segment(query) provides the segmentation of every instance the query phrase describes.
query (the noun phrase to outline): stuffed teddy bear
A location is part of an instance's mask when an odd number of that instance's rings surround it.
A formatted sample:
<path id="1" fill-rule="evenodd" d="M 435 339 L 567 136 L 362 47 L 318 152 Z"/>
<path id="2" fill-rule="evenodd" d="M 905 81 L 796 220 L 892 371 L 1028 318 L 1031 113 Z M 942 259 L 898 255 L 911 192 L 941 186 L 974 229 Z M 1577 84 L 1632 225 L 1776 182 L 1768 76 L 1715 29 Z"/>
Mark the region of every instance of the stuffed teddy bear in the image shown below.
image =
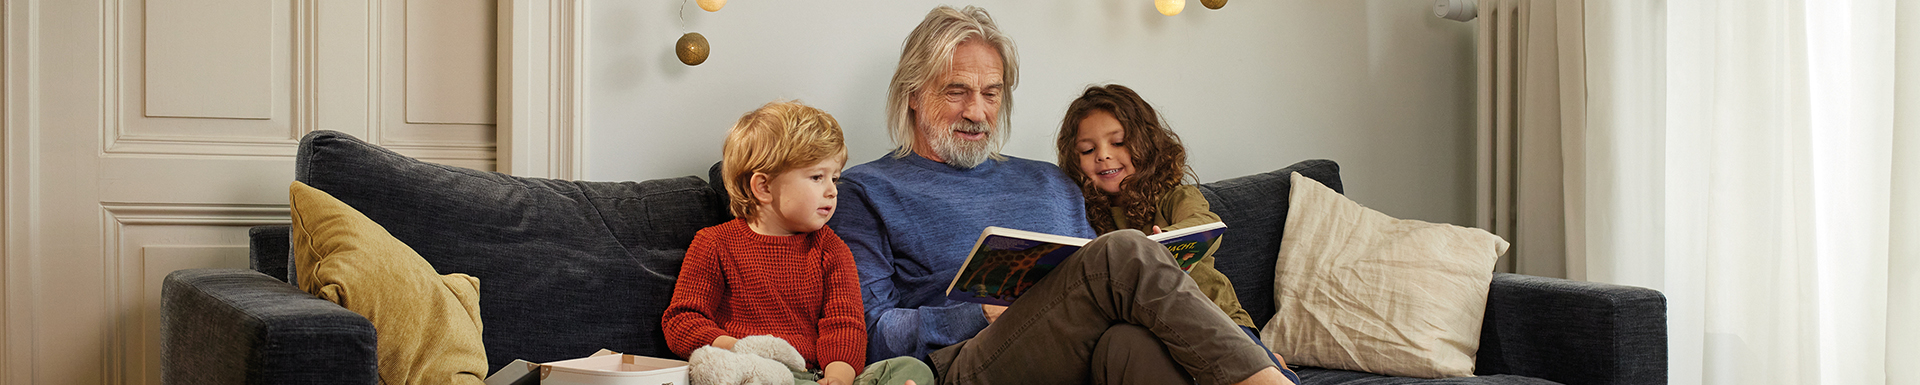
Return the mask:
<path id="1" fill-rule="evenodd" d="M 723 349 L 709 345 L 695 350 L 689 357 L 689 378 L 693 385 L 778 385 L 793 384 L 795 372 L 806 372 L 804 357 L 783 339 L 768 335 L 757 335 L 743 338 L 736 342 L 732 350 Z"/>

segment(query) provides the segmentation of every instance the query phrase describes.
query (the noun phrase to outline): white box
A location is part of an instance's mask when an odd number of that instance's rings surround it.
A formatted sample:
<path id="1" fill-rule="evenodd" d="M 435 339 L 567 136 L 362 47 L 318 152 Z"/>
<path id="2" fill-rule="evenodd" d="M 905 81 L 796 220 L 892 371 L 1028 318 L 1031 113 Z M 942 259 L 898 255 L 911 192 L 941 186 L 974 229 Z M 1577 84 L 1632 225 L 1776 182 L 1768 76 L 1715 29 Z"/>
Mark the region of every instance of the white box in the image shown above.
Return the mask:
<path id="1" fill-rule="evenodd" d="M 688 385 L 688 363 L 684 361 L 623 354 L 597 354 L 589 357 L 545 363 L 541 365 L 543 385 Z"/>

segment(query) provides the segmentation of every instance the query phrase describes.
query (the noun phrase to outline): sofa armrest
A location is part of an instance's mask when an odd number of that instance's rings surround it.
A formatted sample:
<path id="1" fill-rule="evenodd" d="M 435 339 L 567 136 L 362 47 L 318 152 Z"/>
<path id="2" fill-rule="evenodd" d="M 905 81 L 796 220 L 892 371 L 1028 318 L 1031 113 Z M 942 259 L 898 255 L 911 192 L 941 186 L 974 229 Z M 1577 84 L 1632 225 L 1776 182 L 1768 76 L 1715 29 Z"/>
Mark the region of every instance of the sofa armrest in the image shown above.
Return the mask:
<path id="1" fill-rule="evenodd" d="M 1510 374 L 1536 377 L 1571 385 L 1590 384 L 1666 384 L 1668 375 L 1666 301 L 1662 293 L 1646 288 L 1513 274 L 1495 273 L 1489 294 L 1476 370 L 1477 374 Z"/>
<path id="2" fill-rule="evenodd" d="M 162 381 L 169 384 L 374 384 L 378 382 L 375 330 L 367 319 L 335 304 L 300 291 L 296 287 L 255 271 L 240 269 L 189 269 L 172 272 L 164 279 L 161 321 Z"/>

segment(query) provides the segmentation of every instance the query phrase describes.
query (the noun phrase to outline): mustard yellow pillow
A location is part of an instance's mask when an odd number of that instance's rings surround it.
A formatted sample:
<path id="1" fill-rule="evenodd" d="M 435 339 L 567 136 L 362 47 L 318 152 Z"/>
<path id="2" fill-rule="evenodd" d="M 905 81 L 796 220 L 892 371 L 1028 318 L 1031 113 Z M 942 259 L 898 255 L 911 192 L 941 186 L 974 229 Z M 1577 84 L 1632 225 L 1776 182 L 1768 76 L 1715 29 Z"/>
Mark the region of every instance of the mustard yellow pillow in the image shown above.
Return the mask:
<path id="1" fill-rule="evenodd" d="M 477 278 L 461 274 L 439 275 L 423 258 L 364 215 L 326 193 L 296 181 L 290 187 L 292 241 L 299 287 L 304 291 L 336 303 L 369 319 L 377 331 L 378 371 L 383 383 L 395 384 L 481 383 L 489 366 L 482 341 Z"/>
<path id="2" fill-rule="evenodd" d="M 1355 203 L 1314 180 L 1294 173 L 1275 277 L 1276 313 L 1261 334 L 1264 340 L 1290 363 L 1408 377 L 1434 378 L 1472 376 L 1494 263 L 1510 244 L 1485 230 L 1411 220 L 1397 219 Z"/>

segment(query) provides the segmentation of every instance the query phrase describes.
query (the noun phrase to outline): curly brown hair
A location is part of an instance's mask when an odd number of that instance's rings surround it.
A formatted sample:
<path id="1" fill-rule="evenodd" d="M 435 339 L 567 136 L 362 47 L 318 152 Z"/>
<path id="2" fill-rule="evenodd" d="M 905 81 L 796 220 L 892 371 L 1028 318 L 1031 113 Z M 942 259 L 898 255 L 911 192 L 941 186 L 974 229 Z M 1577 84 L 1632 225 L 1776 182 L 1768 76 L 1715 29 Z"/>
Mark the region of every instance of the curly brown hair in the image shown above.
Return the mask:
<path id="1" fill-rule="evenodd" d="M 1186 152 L 1178 135 L 1174 133 L 1147 102 L 1131 89 L 1121 85 L 1089 86 L 1082 95 L 1071 103 L 1063 120 L 1055 143 L 1060 165 L 1068 176 L 1080 184 L 1085 200 L 1089 223 L 1100 234 L 1118 230 L 1112 208 L 1122 208 L 1128 222 L 1134 229 L 1150 232 L 1157 209 L 1157 199 L 1171 192 L 1185 180 L 1194 177 L 1186 162 Z M 1075 147 L 1080 123 L 1094 111 L 1104 111 L 1113 115 L 1123 128 L 1124 142 L 1136 172 L 1122 180 L 1120 193 L 1109 194 L 1099 189 L 1078 166 L 1079 154 Z"/>

